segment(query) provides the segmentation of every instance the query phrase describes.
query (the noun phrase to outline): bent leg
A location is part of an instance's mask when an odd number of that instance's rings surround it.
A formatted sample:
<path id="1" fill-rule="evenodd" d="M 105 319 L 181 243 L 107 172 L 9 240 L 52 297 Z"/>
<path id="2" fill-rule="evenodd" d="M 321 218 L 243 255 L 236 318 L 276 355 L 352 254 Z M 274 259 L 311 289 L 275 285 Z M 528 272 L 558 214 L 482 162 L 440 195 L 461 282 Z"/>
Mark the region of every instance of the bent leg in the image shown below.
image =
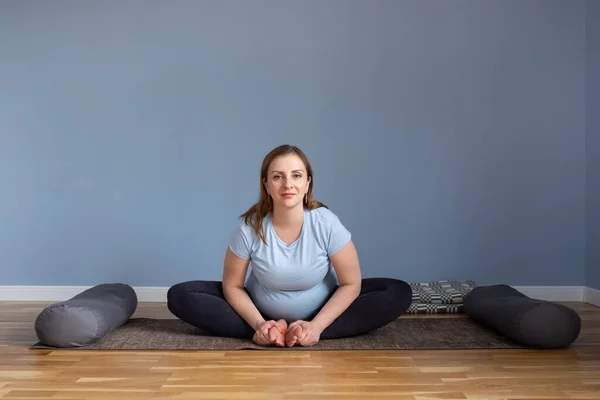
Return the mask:
<path id="1" fill-rule="evenodd" d="M 223 293 L 222 282 L 218 281 L 189 281 L 177 284 L 170 288 L 167 295 L 168 300 L 167 305 L 172 314 L 178 318 L 192 325 L 201 329 L 210 335 L 223 337 L 252 338 L 255 332 L 247 323 L 230 305 L 226 300 Z"/>
<path id="2" fill-rule="evenodd" d="M 395 320 L 407 311 L 412 301 L 412 290 L 409 284 L 400 280 L 389 278 L 367 278 L 362 280 L 361 293 L 349 307 L 329 326 L 321 333 L 321 339 L 330 339 L 354 336 L 366 333 L 384 326 Z"/>

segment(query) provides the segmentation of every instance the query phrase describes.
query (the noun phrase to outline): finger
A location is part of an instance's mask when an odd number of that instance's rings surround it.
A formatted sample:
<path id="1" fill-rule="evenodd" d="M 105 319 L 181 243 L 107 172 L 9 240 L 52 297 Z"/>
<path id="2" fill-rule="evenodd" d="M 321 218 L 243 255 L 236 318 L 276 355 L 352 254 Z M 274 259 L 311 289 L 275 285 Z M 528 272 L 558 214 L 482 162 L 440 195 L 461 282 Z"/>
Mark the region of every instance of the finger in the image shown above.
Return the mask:
<path id="1" fill-rule="evenodd" d="M 288 328 L 287 324 L 285 320 L 279 320 L 275 325 L 281 334 L 285 335 L 287 333 L 289 326 Z"/>
<path id="2" fill-rule="evenodd" d="M 290 332 L 291 332 L 291 339 L 289 344 L 289 347 L 291 347 L 297 343 L 302 332 L 302 327 L 299 325 L 295 325 L 297 326 L 294 326 Z"/>
<path id="3" fill-rule="evenodd" d="M 297 338 L 293 330 L 290 330 L 286 336 L 286 343 L 288 347 L 292 347 L 297 339 Z"/>
<path id="4" fill-rule="evenodd" d="M 256 334 L 253 338 L 253 342 L 257 344 L 258 345 L 263 346 L 264 344 L 264 343 L 261 337 L 257 335 Z"/>
<path id="5" fill-rule="evenodd" d="M 298 337 L 298 340 L 299 344 L 302 344 L 310 338 L 310 336 L 308 332 L 307 331 L 303 331 Z"/>
<path id="6" fill-rule="evenodd" d="M 292 338 L 292 336 L 289 332 L 285 334 L 284 339 L 284 345 L 290 347 L 291 342 Z"/>
<path id="7" fill-rule="evenodd" d="M 262 326 L 264 328 L 269 328 L 273 325 L 273 321 L 271 320 L 269 321 L 265 321 Z"/>
<path id="8" fill-rule="evenodd" d="M 298 340 L 298 345 L 305 347 L 308 346 L 309 342 L 309 340 L 308 342 L 309 337 L 305 337 Z"/>
<path id="9" fill-rule="evenodd" d="M 254 336 L 256 339 L 255 341 L 259 344 L 264 345 L 268 344 L 268 331 L 266 335 L 260 330 L 261 331 L 256 331 Z"/>
<path id="10" fill-rule="evenodd" d="M 259 325 L 258 330 L 261 330 L 268 329 L 272 326 L 274 321 L 270 320 L 269 321 L 265 321 L 261 324 Z"/>
<path id="11" fill-rule="evenodd" d="M 287 332 L 287 336 L 291 338 L 295 335 L 297 334 L 298 330 L 298 326 L 294 326 L 294 327 L 289 328 Z"/>
<path id="12" fill-rule="evenodd" d="M 261 327 L 260 332 L 263 336 L 268 336 L 268 334 L 272 326 L 273 325 L 268 323 Z"/>
<path id="13" fill-rule="evenodd" d="M 272 327 L 269 331 L 268 336 L 270 343 L 274 343 L 278 336 L 278 332 L 279 332 L 277 327 Z"/>
<path id="14" fill-rule="evenodd" d="M 272 329 L 270 328 L 268 329 L 266 329 L 262 334 L 261 332 L 262 337 L 266 340 L 269 340 L 270 333 Z"/>
<path id="15" fill-rule="evenodd" d="M 277 331 L 275 334 L 275 338 L 274 342 L 277 346 L 282 347 L 285 345 L 284 340 L 285 338 L 283 334 Z"/>
<path id="16" fill-rule="evenodd" d="M 253 337 L 253 341 L 258 344 L 262 343 L 261 342 L 261 338 L 259 333 L 258 331 L 256 332 L 255 333 Z"/>
<path id="17" fill-rule="evenodd" d="M 261 344 L 265 346 L 269 345 L 270 343 L 269 337 L 267 336 L 261 336 L 260 339 Z"/>
<path id="18" fill-rule="evenodd" d="M 295 335 L 294 335 L 288 344 L 288 347 L 293 347 L 297 342 L 298 337 Z"/>
<path id="19" fill-rule="evenodd" d="M 311 346 L 316 343 L 316 341 L 314 335 L 310 334 L 306 334 L 300 341 L 300 344 L 303 346 Z"/>

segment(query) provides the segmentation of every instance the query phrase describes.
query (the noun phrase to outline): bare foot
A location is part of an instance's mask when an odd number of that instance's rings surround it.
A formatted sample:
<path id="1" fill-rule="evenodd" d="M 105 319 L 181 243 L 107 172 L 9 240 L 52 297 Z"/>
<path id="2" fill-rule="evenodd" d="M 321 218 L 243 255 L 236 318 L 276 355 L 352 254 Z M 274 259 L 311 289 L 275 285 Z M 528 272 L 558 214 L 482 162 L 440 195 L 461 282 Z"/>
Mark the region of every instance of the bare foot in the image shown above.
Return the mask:
<path id="1" fill-rule="evenodd" d="M 276 345 L 280 347 L 285 347 L 285 339 L 287 331 L 287 322 L 282 319 L 276 322 L 276 325 L 269 330 L 269 337 L 273 342 Z"/>
<path id="2" fill-rule="evenodd" d="M 289 329 L 285 338 L 286 346 L 290 347 L 294 346 L 298 341 L 302 333 L 302 326 L 298 324 Z"/>

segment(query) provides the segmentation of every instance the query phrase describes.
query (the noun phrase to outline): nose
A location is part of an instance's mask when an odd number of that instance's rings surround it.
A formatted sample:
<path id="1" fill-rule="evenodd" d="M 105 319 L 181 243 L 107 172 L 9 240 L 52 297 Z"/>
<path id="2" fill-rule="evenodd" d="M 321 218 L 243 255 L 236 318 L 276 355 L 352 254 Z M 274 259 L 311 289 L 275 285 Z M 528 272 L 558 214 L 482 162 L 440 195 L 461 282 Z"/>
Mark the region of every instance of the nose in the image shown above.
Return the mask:
<path id="1" fill-rule="evenodd" d="M 284 186 L 285 188 L 289 188 L 293 187 L 292 182 L 291 184 L 291 179 L 286 177 L 285 179 L 284 177 Z"/>

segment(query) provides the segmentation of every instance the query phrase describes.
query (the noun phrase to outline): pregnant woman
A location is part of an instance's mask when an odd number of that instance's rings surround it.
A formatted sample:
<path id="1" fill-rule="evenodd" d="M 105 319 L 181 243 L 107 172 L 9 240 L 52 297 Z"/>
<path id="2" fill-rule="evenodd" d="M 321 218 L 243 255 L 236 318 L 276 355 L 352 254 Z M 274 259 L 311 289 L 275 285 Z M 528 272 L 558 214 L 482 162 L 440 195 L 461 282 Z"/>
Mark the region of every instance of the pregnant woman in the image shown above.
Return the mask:
<path id="1" fill-rule="evenodd" d="M 412 290 L 406 282 L 391 278 L 362 278 L 358 256 L 350 234 L 337 216 L 323 204 L 313 199 L 313 170 L 305 154 L 296 146 L 284 145 L 274 149 L 265 156 L 261 168 L 259 200 L 241 216 L 239 226 L 232 232 L 225 256 L 222 281 L 192 281 L 176 284 L 168 290 L 168 308 L 176 317 L 203 330 L 210 335 L 252 339 L 257 344 L 267 346 L 312 346 L 322 339 L 332 339 L 359 335 L 381 327 L 395 320 L 407 310 L 412 301 Z M 246 278 L 250 266 L 250 276 Z"/>

